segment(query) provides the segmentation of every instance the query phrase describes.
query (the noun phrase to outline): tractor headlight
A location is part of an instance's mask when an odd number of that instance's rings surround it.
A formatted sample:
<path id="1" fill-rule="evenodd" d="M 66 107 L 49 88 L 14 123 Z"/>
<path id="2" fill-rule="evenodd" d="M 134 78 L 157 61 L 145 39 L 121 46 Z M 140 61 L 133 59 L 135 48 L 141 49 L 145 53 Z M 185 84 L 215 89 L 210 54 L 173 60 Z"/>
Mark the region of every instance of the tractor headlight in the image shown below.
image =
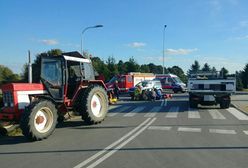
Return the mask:
<path id="1" fill-rule="evenodd" d="M 7 107 L 8 105 L 8 103 L 4 103 L 4 107 Z"/>
<path id="2" fill-rule="evenodd" d="M 14 104 L 12 103 L 10 103 L 10 107 L 14 107 Z"/>

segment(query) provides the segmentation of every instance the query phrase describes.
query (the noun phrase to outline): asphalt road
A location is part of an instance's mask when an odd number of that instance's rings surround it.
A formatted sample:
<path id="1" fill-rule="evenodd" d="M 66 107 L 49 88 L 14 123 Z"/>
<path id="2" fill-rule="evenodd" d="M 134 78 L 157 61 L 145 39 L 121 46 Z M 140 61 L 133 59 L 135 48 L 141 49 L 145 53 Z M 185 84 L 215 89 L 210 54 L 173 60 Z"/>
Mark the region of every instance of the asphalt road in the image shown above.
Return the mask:
<path id="1" fill-rule="evenodd" d="M 0 168 L 45 168 L 55 167 L 64 168 L 76 167 L 127 168 L 137 167 L 148 168 L 181 168 L 179 167 L 188 168 L 196 167 L 207 168 L 248 168 L 248 117 L 241 112 L 234 108 L 224 110 L 217 107 L 201 107 L 198 109 L 188 109 L 187 95 L 179 94 L 172 99 L 167 101 L 145 102 L 141 101 L 137 102 L 132 102 L 125 99 L 110 107 L 108 116 L 104 122 L 98 125 L 90 126 L 85 125 L 80 119 L 74 119 L 74 121 L 67 121 L 61 126 L 46 140 L 35 142 L 28 142 L 23 136 L 13 137 L 0 137 Z"/>

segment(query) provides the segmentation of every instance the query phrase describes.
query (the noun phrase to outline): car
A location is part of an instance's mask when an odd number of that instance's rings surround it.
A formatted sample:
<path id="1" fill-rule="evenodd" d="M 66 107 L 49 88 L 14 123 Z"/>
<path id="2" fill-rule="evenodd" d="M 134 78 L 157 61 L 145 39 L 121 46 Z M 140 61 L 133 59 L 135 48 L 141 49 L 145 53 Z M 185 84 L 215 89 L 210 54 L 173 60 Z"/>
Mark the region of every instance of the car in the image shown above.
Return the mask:
<path id="1" fill-rule="evenodd" d="M 149 91 L 154 88 L 155 88 L 162 91 L 162 85 L 160 80 L 146 80 L 142 81 L 135 85 L 136 86 L 131 88 L 127 91 L 133 100 L 134 94 L 135 89 L 139 86 L 141 86 L 142 91 L 145 90 L 149 90 Z"/>

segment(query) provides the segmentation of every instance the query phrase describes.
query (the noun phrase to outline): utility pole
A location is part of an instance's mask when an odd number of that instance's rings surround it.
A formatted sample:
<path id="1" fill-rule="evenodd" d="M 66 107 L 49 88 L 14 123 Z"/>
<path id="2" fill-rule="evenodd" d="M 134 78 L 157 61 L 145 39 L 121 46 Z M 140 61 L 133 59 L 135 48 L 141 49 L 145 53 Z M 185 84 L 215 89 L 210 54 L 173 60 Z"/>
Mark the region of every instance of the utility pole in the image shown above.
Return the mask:
<path id="1" fill-rule="evenodd" d="M 28 50 L 28 82 L 31 83 L 32 83 L 32 70 L 31 57 L 30 50 Z"/>

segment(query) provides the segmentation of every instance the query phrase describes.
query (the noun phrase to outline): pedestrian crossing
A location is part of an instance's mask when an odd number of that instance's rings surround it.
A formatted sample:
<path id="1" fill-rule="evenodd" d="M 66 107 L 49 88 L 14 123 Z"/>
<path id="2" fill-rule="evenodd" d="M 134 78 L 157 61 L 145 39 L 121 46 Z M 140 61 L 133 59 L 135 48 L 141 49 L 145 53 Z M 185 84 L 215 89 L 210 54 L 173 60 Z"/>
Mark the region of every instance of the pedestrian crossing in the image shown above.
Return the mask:
<path id="1" fill-rule="evenodd" d="M 173 119 L 178 118 L 183 115 L 187 117 L 189 119 L 200 119 L 207 115 L 212 119 L 217 120 L 225 120 L 229 117 L 227 116 L 230 115 L 237 119 L 242 121 L 246 121 L 248 120 L 248 116 L 245 114 L 234 108 L 224 109 L 191 109 L 193 108 L 183 109 L 186 107 L 174 106 L 169 107 L 160 105 L 156 106 L 151 106 L 145 105 L 141 106 L 123 105 L 119 105 L 117 106 L 112 106 L 109 110 L 108 117 L 120 116 L 121 115 L 124 117 L 133 117 L 137 116 L 150 117 L 155 117 L 158 115 L 162 115 L 166 118 L 170 119 L 171 118 Z"/>

